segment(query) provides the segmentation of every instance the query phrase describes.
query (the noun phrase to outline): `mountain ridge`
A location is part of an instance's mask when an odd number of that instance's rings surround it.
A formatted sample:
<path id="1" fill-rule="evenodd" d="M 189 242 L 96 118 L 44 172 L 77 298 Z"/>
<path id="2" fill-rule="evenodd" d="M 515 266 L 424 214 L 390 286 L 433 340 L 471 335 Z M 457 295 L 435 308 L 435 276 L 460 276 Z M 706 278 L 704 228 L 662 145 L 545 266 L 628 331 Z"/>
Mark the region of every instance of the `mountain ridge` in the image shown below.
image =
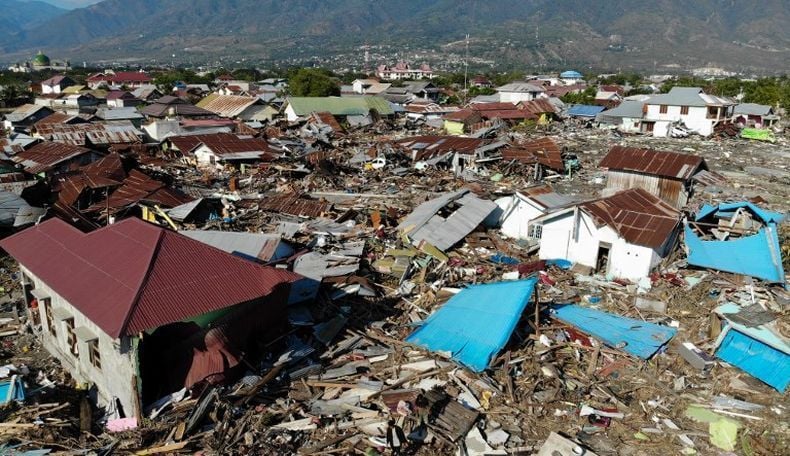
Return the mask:
<path id="1" fill-rule="evenodd" d="M 402 46 L 406 49 L 437 49 L 470 33 L 480 45 L 472 51 L 487 59 L 506 59 L 508 63 L 549 65 L 570 62 L 595 66 L 713 65 L 790 72 L 790 12 L 786 0 L 699 0 L 692 2 L 677 0 L 621 0 L 599 1 L 501 0 L 493 3 L 476 0 L 410 0 L 402 2 L 372 2 L 365 0 L 193 0 L 189 3 L 177 0 L 108 0 L 54 17 L 42 24 L 13 33 L 0 50 L 4 54 L 32 51 L 39 48 L 68 53 L 74 58 L 164 57 L 175 54 L 201 60 L 226 55 L 239 58 L 276 60 L 311 52 L 318 54 L 342 53 L 364 44 Z M 509 42 L 503 53 L 496 50 Z"/>

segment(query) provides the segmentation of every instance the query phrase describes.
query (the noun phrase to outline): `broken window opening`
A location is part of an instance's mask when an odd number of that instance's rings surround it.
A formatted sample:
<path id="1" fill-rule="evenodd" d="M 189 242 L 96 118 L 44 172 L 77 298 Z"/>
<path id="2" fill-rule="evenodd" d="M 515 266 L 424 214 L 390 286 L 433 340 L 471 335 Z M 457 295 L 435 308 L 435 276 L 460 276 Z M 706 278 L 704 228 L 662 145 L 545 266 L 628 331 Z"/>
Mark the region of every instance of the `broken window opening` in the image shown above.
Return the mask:
<path id="1" fill-rule="evenodd" d="M 94 339 L 90 341 L 89 340 L 88 345 L 89 359 L 91 364 L 100 371 L 102 367 L 101 362 L 101 358 L 99 348 L 99 343 L 98 339 Z"/>
<path id="2" fill-rule="evenodd" d="M 74 318 L 69 318 L 64 321 L 66 328 L 66 335 L 67 343 L 69 348 L 69 352 L 76 357 L 80 356 L 79 355 L 79 351 L 76 333 L 75 328 Z"/>

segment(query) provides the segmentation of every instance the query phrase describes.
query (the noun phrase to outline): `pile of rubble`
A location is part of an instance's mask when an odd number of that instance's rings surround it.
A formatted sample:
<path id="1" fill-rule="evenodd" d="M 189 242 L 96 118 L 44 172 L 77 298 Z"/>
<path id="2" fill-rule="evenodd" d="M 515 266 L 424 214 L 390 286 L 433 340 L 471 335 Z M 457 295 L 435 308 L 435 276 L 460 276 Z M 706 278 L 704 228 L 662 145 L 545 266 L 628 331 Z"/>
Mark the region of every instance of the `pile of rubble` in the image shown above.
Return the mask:
<path id="1" fill-rule="evenodd" d="M 312 278 L 316 285 L 288 309 L 289 330 L 261 348 L 262 357 L 245 359 L 245 370 L 234 383 L 201 382 L 150 404 L 141 419 L 121 418 L 90 407 L 86 385 L 77 385 L 47 356 L 31 332 L 39 323 L 18 309 L 21 292 L 13 263 L 5 261 L 2 278 L 6 295 L 0 326 L 3 355 L 0 424 L 3 454 L 94 451 L 98 454 L 173 454 L 199 451 L 203 454 L 513 454 L 564 455 L 719 454 L 783 454 L 790 445 L 785 390 L 790 376 L 787 347 L 789 292 L 782 286 L 753 274 L 722 272 L 713 266 L 693 267 L 695 259 L 678 245 L 644 281 L 622 280 L 564 260 L 540 260 L 536 240 L 514 240 L 484 222 L 497 206 L 493 200 L 534 186 L 536 176 L 576 202 L 603 192 L 605 175 L 596 165 L 613 144 L 694 151 L 725 179 L 704 187 L 694 203 L 712 203 L 728 222 L 689 219 L 689 227 L 704 241 L 736 241 L 774 226 L 746 208 L 730 209 L 718 204 L 735 200 L 786 211 L 789 151 L 776 145 L 720 140 L 626 138 L 581 128 L 553 132 L 566 147 L 564 159 L 575 161 L 569 171 L 534 173 L 537 165 L 500 159 L 461 174 L 439 164 L 416 170 L 399 153 L 371 154 L 373 133 L 392 141 L 404 132 L 382 122 L 340 134 L 321 122 L 267 133 L 289 152 L 283 160 L 246 170 L 230 169 L 205 173 L 165 160 L 145 167 L 165 173 L 192 200 L 165 209 L 141 199 L 143 217 L 219 248 Z M 737 348 L 744 338 L 766 346 L 751 360 L 738 359 Z M 788 268 L 790 237 L 780 224 L 777 253 Z M 525 144 L 535 136 L 511 132 L 499 139 Z M 231 234 L 256 235 L 260 244 L 233 242 Z M 385 166 L 372 166 L 373 158 L 386 156 Z M 773 362 L 769 372 L 755 364 Z"/>

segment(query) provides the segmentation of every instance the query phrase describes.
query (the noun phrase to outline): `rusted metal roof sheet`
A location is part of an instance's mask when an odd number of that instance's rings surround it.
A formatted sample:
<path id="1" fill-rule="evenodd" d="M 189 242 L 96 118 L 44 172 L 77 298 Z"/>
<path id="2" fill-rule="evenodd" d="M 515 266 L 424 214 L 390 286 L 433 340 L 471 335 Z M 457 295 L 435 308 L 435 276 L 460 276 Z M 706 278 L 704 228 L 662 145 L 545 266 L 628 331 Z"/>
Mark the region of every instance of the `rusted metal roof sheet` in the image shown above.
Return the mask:
<path id="1" fill-rule="evenodd" d="M 285 194 L 264 198 L 259 204 L 259 210 L 283 213 L 297 216 L 314 218 L 319 217 L 329 211 L 332 204 L 324 200 L 317 200 L 311 199 L 297 195 Z"/>
<path id="2" fill-rule="evenodd" d="M 420 136 L 410 137 L 394 141 L 393 144 L 416 153 L 415 160 L 423 160 L 445 154 L 449 152 L 457 152 L 465 154 L 473 154 L 477 148 L 490 142 L 487 140 L 476 138 L 468 138 L 446 135 L 426 135 Z"/>
<path id="3" fill-rule="evenodd" d="M 95 204 L 88 208 L 87 212 L 97 212 L 106 211 L 108 207 L 112 213 L 131 205 L 143 202 L 148 202 L 168 208 L 173 207 L 189 202 L 192 198 L 175 189 L 169 187 L 164 183 L 156 180 L 137 170 L 132 170 L 127 177 L 117 189 L 110 194 L 109 201 L 103 201 Z"/>
<path id="4" fill-rule="evenodd" d="M 344 130 L 335 117 L 329 112 L 312 112 L 308 120 L 309 122 L 320 123 L 330 126 L 335 133 L 343 133 Z"/>
<path id="5" fill-rule="evenodd" d="M 92 152 L 89 149 L 69 144 L 47 141 L 43 141 L 26 150 L 19 153 L 12 158 L 15 162 L 21 164 L 26 171 L 32 174 L 37 174 L 49 170 L 60 163 L 81 155 Z"/>
<path id="6" fill-rule="evenodd" d="M 684 180 L 688 180 L 700 169 L 707 169 L 707 165 L 702 157 L 694 155 L 672 152 L 621 146 L 613 146 L 598 166 L 612 170 L 630 171 Z"/>
<path id="7" fill-rule="evenodd" d="M 197 103 L 197 107 L 210 111 L 222 117 L 232 118 L 238 116 L 248 107 L 260 101 L 257 97 L 252 97 L 232 95 L 211 94 Z"/>
<path id="8" fill-rule="evenodd" d="M 581 204 L 580 208 L 592 216 L 597 224 L 609 226 L 630 243 L 655 249 L 659 249 L 673 234 L 677 230 L 680 220 L 680 212 L 654 195 L 640 188 L 636 188 L 622 191 L 608 197 Z"/>
<path id="9" fill-rule="evenodd" d="M 504 161 L 516 160 L 525 164 L 533 164 L 537 162 L 545 166 L 550 169 L 560 172 L 564 172 L 564 164 L 560 148 L 554 140 L 548 137 L 543 137 L 523 143 L 517 146 L 507 148 L 503 150 L 502 155 Z"/>
<path id="10" fill-rule="evenodd" d="M 536 116 L 545 113 L 556 113 L 557 111 L 556 107 L 549 101 L 546 99 L 540 98 L 535 100 L 520 102 L 519 104 L 521 108 L 530 113 Z"/>
<path id="11" fill-rule="evenodd" d="M 19 262 L 113 338 L 137 333 L 264 297 L 299 278 L 297 274 L 255 264 L 179 234 L 134 218 L 130 218 L 86 234 L 56 217 L 0 241 L 0 245 Z"/>
<path id="12" fill-rule="evenodd" d="M 66 124 L 74 121 L 83 122 L 85 121 L 77 116 L 67 114 L 60 112 L 56 112 L 46 117 L 39 121 L 34 124 L 34 129 L 37 130 L 47 125 L 52 124 Z"/>
<path id="13" fill-rule="evenodd" d="M 85 145 L 89 142 L 95 145 L 102 145 L 132 143 L 139 143 L 141 134 L 128 119 L 119 121 L 109 121 L 101 123 L 64 124 L 44 124 L 37 127 L 36 134 L 45 139 L 57 142 L 81 146 Z"/>

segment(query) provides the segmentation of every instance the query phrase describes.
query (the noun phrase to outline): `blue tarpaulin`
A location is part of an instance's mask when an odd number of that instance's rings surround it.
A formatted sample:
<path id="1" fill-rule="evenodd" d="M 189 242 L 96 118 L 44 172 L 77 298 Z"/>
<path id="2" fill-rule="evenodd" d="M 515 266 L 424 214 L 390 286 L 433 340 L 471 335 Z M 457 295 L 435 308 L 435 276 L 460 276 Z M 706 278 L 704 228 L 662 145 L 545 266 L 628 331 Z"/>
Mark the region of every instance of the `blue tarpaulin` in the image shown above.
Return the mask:
<path id="1" fill-rule="evenodd" d="M 589 105 L 575 105 L 570 107 L 567 113 L 569 116 L 580 117 L 585 117 L 594 118 L 597 114 L 601 112 L 605 109 L 603 106 Z"/>
<path id="2" fill-rule="evenodd" d="M 580 330 L 602 341 L 609 346 L 621 349 L 626 352 L 643 359 L 648 359 L 673 338 L 676 332 L 675 328 L 650 323 L 576 305 L 558 305 L 553 307 L 553 313 L 555 318 Z"/>
<path id="3" fill-rule="evenodd" d="M 717 341 L 716 356 L 725 361 L 739 368 L 781 392 L 785 391 L 790 383 L 790 346 L 785 338 L 765 325 L 750 327 L 727 319 L 727 325 Z M 728 315 L 740 313 L 740 307 L 733 303 L 727 303 L 717 308 L 716 313 L 726 319 Z"/>
<path id="4" fill-rule="evenodd" d="M 696 221 L 715 222 L 717 217 L 731 217 L 740 208 L 746 208 L 765 224 L 756 234 L 721 241 L 717 240 L 702 240 L 689 225 L 685 226 L 685 241 L 687 253 L 687 261 L 691 265 L 751 276 L 774 283 L 784 283 L 785 279 L 776 225 L 783 220 L 784 216 L 778 213 L 766 211 L 748 202 L 722 204 L 718 206 L 704 205 L 696 217 Z"/>
<path id="5" fill-rule="evenodd" d="M 0 382 L 0 404 L 6 404 L 12 401 L 25 401 L 25 391 L 24 386 L 20 378 L 14 377 L 13 379 Z"/>
<path id="6" fill-rule="evenodd" d="M 406 341 L 433 351 L 449 352 L 454 360 L 477 372 L 485 370 L 493 358 L 507 343 L 534 291 L 538 278 L 532 278 L 526 280 L 503 282 L 471 286 L 460 291 L 429 317 L 421 327 L 408 337 Z"/>

